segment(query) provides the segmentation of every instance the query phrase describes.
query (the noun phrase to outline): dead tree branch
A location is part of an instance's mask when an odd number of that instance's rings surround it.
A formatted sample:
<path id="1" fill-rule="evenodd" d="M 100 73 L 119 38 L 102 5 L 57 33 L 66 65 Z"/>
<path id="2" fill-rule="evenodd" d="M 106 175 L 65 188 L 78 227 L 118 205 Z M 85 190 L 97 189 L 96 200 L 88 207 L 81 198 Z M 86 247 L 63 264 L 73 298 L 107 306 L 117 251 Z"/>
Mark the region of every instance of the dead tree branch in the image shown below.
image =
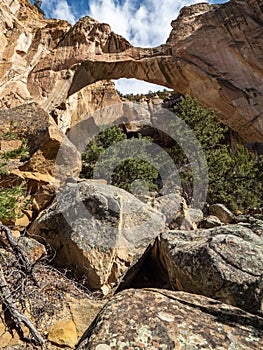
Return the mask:
<path id="1" fill-rule="evenodd" d="M 18 261 L 21 265 L 23 271 L 30 273 L 32 269 L 32 265 L 26 253 L 25 253 L 14 239 L 11 232 L 9 228 L 4 225 L 0 222 L 0 232 L 5 232 L 6 238 L 16 257 Z"/>
<path id="2" fill-rule="evenodd" d="M 35 342 L 43 346 L 45 343 L 45 341 L 37 330 L 28 318 L 20 312 L 12 295 L 12 293 L 7 284 L 3 269 L 0 263 L 0 302 L 3 307 L 4 313 L 8 313 L 12 321 L 13 321 L 18 334 L 21 340 L 25 339 L 22 327 L 22 323 L 28 328 L 32 335 L 35 340 Z M 10 230 L 0 222 L 0 233 L 5 232 L 8 241 L 15 255 L 19 261 L 23 270 L 27 272 L 31 273 L 32 268 L 29 260 L 27 256 L 13 238 Z"/>

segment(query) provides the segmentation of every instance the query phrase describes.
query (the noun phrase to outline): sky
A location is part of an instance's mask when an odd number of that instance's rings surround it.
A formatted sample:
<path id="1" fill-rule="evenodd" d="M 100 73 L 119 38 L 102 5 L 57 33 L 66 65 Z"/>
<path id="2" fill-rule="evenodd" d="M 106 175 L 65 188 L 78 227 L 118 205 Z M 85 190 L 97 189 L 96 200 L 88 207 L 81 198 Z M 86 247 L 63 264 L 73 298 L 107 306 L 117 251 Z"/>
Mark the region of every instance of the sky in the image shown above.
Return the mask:
<path id="1" fill-rule="evenodd" d="M 64 19 L 73 24 L 80 18 L 87 15 L 101 22 L 108 23 L 114 32 L 123 36 L 134 46 L 147 47 L 154 47 L 159 45 L 165 43 L 171 30 L 171 21 L 177 17 L 181 8 L 184 6 L 200 2 L 204 2 L 204 0 L 112 0 L 42 0 L 42 8 L 47 18 L 55 18 Z M 149 90 L 156 91 L 164 88 L 156 85 L 133 79 L 120 79 L 115 82 L 117 89 L 123 93 L 147 93 Z M 221 3 L 226 2 L 226 0 L 210 0 L 209 3 Z"/>

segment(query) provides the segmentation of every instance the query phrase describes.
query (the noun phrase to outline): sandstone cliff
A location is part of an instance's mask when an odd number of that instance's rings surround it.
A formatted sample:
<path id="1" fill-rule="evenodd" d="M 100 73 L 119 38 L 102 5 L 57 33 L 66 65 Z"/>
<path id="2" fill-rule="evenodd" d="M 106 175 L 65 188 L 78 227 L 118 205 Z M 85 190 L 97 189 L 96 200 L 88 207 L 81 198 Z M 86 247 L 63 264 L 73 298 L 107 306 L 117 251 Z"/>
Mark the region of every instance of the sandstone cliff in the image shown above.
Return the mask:
<path id="1" fill-rule="evenodd" d="M 120 98 L 116 92 L 113 83 L 108 81 L 100 81 L 87 87 L 70 97 L 66 97 L 67 91 L 70 87 L 70 80 L 67 79 L 70 74 L 68 70 L 61 67 L 57 69 L 55 61 L 50 61 L 35 82 L 29 79 L 32 69 L 48 57 L 52 57 L 53 51 L 57 52 L 56 48 L 61 46 L 61 41 L 69 44 L 69 40 L 80 43 L 84 40 L 80 38 L 85 30 L 79 21 L 73 29 L 69 23 L 63 20 L 51 19 L 46 20 L 36 7 L 32 6 L 28 0 L 3 0 L 1 5 L 0 24 L 1 31 L 0 36 L 0 109 L 6 109 L 32 102 L 37 102 L 44 109 L 51 114 L 61 129 L 65 131 L 78 121 L 82 116 L 99 108 L 120 102 Z M 94 29 L 96 21 L 90 19 L 91 33 L 89 39 L 90 44 L 96 36 Z M 113 36 L 108 25 L 102 25 L 102 29 L 107 26 L 109 35 Z M 108 49 L 113 49 L 111 45 Z M 74 55 L 73 50 L 70 55 Z"/>
<path id="2" fill-rule="evenodd" d="M 178 18 L 172 22 L 172 30 L 166 44 L 151 49 L 135 48 L 120 36 L 113 33 L 109 25 L 100 23 L 88 17 L 80 19 L 73 27 L 65 21 L 44 18 L 27 0 L 2 0 L 1 33 L 0 108 L 12 107 L 25 103 L 35 101 L 56 118 L 64 130 L 82 118 L 85 113 L 101 107 L 102 96 L 106 93 L 106 105 L 120 102 L 113 88 L 99 82 L 104 79 L 135 78 L 170 87 L 181 93 L 196 96 L 206 105 L 219 111 L 223 122 L 239 133 L 245 141 L 263 141 L 263 126 L 262 109 L 263 105 L 262 62 L 263 52 L 262 37 L 262 0 L 232 0 L 222 5 L 211 5 L 203 3 L 183 8 Z M 100 90 L 97 97 L 93 87 L 82 89 L 88 85 L 97 82 L 96 89 Z"/>

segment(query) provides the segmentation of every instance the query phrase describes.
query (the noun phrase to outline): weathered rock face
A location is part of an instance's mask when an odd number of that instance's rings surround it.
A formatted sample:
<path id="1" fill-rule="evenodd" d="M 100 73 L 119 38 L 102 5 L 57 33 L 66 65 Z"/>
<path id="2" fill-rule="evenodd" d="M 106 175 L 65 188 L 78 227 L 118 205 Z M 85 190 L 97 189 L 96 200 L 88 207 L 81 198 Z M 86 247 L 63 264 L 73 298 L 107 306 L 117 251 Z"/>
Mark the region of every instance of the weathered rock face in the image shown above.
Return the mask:
<path id="1" fill-rule="evenodd" d="M 170 87 L 181 93 L 198 97 L 206 105 L 220 111 L 222 121 L 238 132 L 244 140 L 263 141 L 263 124 L 262 120 L 263 98 L 262 69 L 262 26 L 263 14 L 260 0 L 233 0 L 221 5 L 198 4 L 182 9 L 178 19 L 172 22 L 172 30 L 166 44 L 153 49 L 134 48 L 122 37 L 113 33 L 107 24 L 102 24 L 88 17 L 81 19 L 72 27 L 65 21 L 43 19 L 26 0 L 4 0 L 1 6 L 2 11 L 1 22 L 2 29 L 1 40 L 0 107 L 4 108 L 21 104 L 33 100 L 40 103 L 44 109 L 53 114 L 64 130 L 82 118 L 83 112 L 102 108 L 100 97 L 98 104 L 86 106 L 88 100 L 92 100 L 94 96 L 90 89 L 82 89 L 88 85 L 104 79 L 135 78 Z M 110 88 L 111 98 L 105 104 L 119 102 L 116 92 Z M 99 87 L 107 94 L 108 88 L 105 84 L 98 82 Z"/>
<path id="2" fill-rule="evenodd" d="M 32 103 L 0 111 L 0 141 L 4 138 L 6 133 L 16 138 L 10 141 L 18 141 L 24 138 L 27 142 L 30 158 L 21 163 L 17 162 L 9 168 L 10 173 L 5 180 L 8 187 L 10 181 L 14 176 L 20 179 L 26 179 L 28 190 L 32 196 L 34 209 L 39 211 L 51 203 L 54 193 L 54 184 L 57 179 L 56 166 L 56 157 L 63 144 L 63 152 L 66 159 L 60 166 L 60 172 L 69 176 L 78 176 L 81 168 L 81 162 L 80 155 L 75 147 L 66 137 L 47 112 L 46 112 L 35 103 Z M 4 185 L 3 178 L 1 184 Z"/>
<path id="3" fill-rule="evenodd" d="M 218 203 L 216 204 L 214 204 L 209 207 L 209 211 L 210 215 L 215 216 L 219 219 L 222 223 L 227 224 L 231 223 L 234 219 L 234 214 L 222 204 Z"/>
<path id="4" fill-rule="evenodd" d="M 49 62 L 49 68 L 43 70 L 41 77 L 32 83 L 27 83 L 28 77 L 34 66 L 38 64 L 45 57 L 50 55 L 53 49 L 58 46 L 62 38 L 69 32 L 64 42 L 69 44 L 69 38 L 79 41 L 79 45 L 84 40 L 82 36 L 88 28 L 82 28 L 81 21 L 73 28 L 67 21 L 53 19 L 45 20 L 35 7 L 30 4 L 29 0 L 2 0 L 1 5 L 0 26 L 1 30 L 0 39 L 0 80 L 1 84 L 0 93 L 0 110 L 14 107 L 34 101 L 40 103 L 46 111 L 50 112 L 62 130 L 65 131 L 88 113 L 110 104 L 119 103 L 120 99 L 114 88 L 114 84 L 110 82 L 99 82 L 88 87 L 68 98 L 62 98 L 57 102 L 56 95 L 65 97 L 63 91 L 67 90 L 63 83 L 68 83 L 71 72 L 67 69 L 55 67 L 56 62 Z M 89 49 L 92 51 L 91 45 L 97 45 L 96 37 L 105 36 L 104 31 L 108 32 L 111 39 L 109 48 L 113 49 L 113 42 L 118 42 L 118 37 L 112 33 L 107 25 L 100 24 L 94 20 L 90 19 L 90 34 L 85 41 L 90 43 Z M 98 30 L 94 27 L 96 23 Z"/>
<path id="5" fill-rule="evenodd" d="M 87 180 L 76 184 L 69 184 L 62 192 L 58 194 L 56 202 L 46 209 L 32 225 L 29 230 L 31 234 L 44 237 L 47 242 L 56 250 L 55 262 L 61 266 L 67 266 L 74 270 L 78 276 L 85 276 L 88 286 L 93 290 L 100 290 L 107 295 L 111 290 L 117 287 L 127 270 L 139 260 L 158 234 L 164 229 L 165 219 L 163 215 L 145 204 L 129 193 L 121 189 L 91 180 Z"/>
<path id="6" fill-rule="evenodd" d="M 161 235 L 159 246 L 161 260 L 167 270 L 172 288 L 176 290 L 182 290 L 187 292 L 205 295 L 235 306 L 237 306 L 253 313 L 262 313 L 263 288 L 262 290 L 263 282 L 262 273 L 263 269 L 262 242 L 262 225 L 260 229 L 259 221 L 244 226 L 240 225 L 228 225 L 221 227 L 208 230 L 182 231 L 171 231 Z"/>
<path id="7" fill-rule="evenodd" d="M 207 349 L 232 349 L 257 349 L 263 346 L 263 334 L 262 329 L 263 319 L 245 312 L 237 308 L 231 307 L 202 296 L 194 295 L 182 292 L 174 292 L 165 290 L 151 289 L 136 290 L 131 289 L 120 293 L 110 300 L 94 322 L 84 334 L 76 350 L 131 349 L 196 349 L 200 348 Z"/>

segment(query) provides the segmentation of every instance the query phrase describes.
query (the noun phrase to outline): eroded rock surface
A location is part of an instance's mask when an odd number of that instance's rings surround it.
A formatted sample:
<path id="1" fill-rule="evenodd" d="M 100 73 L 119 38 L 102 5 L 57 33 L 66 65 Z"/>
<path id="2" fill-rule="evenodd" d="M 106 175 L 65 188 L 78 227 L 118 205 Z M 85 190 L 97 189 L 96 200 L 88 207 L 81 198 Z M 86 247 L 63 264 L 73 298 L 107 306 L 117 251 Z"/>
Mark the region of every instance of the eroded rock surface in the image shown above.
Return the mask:
<path id="1" fill-rule="evenodd" d="M 177 230 L 162 234 L 160 239 L 159 246 L 161 259 L 168 272 L 169 279 L 173 289 L 204 295 L 244 309 L 253 313 L 262 313 L 263 287 L 263 260 L 262 229 L 258 223 L 254 223 L 255 226 L 229 225 L 207 230 L 183 231 Z"/>
<path id="2" fill-rule="evenodd" d="M 65 99 L 67 91 L 70 87 L 71 67 L 57 67 L 55 60 L 51 59 L 48 70 L 44 69 L 38 78 L 32 82 L 28 82 L 28 77 L 33 68 L 47 56 L 53 57 L 53 51 L 66 36 L 65 41 L 62 45 L 68 45 L 72 40 L 81 43 L 87 29 L 82 27 L 81 21 L 73 28 L 67 21 L 54 19 L 44 19 L 42 14 L 35 7 L 31 5 L 29 0 L 2 0 L 1 4 L 0 25 L 1 30 L 0 37 L 0 109 L 7 109 L 31 102 L 38 102 L 48 112 L 52 115 L 62 130 L 65 131 L 89 113 L 97 109 L 116 103 L 121 102 L 112 82 L 98 82 Z M 98 37 L 105 36 L 105 30 L 109 32 L 110 42 L 115 42 L 119 36 L 112 33 L 107 25 L 100 24 L 96 21 L 91 19 L 90 27 L 91 33 L 88 39 L 91 45 L 95 45 Z M 113 50 L 112 43 L 108 48 Z M 75 47 L 70 54 L 74 55 Z"/>
<path id="3" fill-rule="evenodd" d="M 63 159 L 60 159 L 60 172 L 69 177 L 78 176 L 81 169 L 81 162 L 80 155 L 75 147 L 65 136 L 65 135 L 47 112 L 40 107 L 36 102 L 0 111 L 0 140 L 5 140 L 6 137 L 12 139 L 8 141 L 0 141 L 2 146 L 2 142 L 21 142 L 24 138 L 28 148 L 29 156 L 21 162 L 17 160 L 8 164 L 9 175 L 1 177 L 1 186 L 9 187 L 24 180 L 26 181 L 28 190 L 32 197 L 33 203 L 33 208 L 37 211 L 41 210 L 51 203 L 54 195 L 54 186 L 59 177 L 57 170 L 56 172 L 57 155 L 63 144 Z"/>
<path id="4" fill-rule="evenodd" d="M 87 285 L 93 290 L 100 290 L 107 295 L 111 290 L 117 287 L 127 270 L 141 258 L 147 248 L 164 228 L 165 224 L 165 219 L 163 215 L 145 204 L 129 193 L 113 186 L 90 180 L 86 180 L 77 184 L 71 183 L 57 195 L 55 203 L 43 212 L 30 228 L 30 234 L 41 236 L 56 250 L 55 262 L 61 266 L 69 266 L 78 276 L 85 275 Z"/>
<path id="5" fill-rule="evenodd" d="M 182 9 L 178 18 L 171 23 L 173 28 L 166 44 L 151 49 L 135 48 L 122 37 L 112 32 L 109 25 L 100 23 L 88 17 L 82 18 L 72 27 L 67 22 L 52 19 L 46 20 L 25 0 L 4 0 L 2 7 L 1 26 L 3 30 L 1 34 L 1 72 L 0 107 L 6 108 L 32 101 L 40 103 L 44 109 L 53 114 L 64 130 L 81 118 L 86 107 L 88 112 L 103 107 L 100 97 L 97 105 L 89 106 L 89 101 L 95 99 L 90 89 L 82 89 L 88 85 L 97 82 L 105 79 L 136 78 L 172 88 L 181 93 L 198 97 L 205 105 L 219 110 L 221 120 L 240 135 L 244 140 L 261 142 L 263 138 L 263 124 L 262 120 L 263 98 L 262 69 L 262 0 L 232 0 L 224 4 L 210 5 L 205 3 L 197 4 Z M 119 102 L 116 93 L 111 88 L 106 105 Z M 106 85 L 104 92 L 109 91 Z"/>
<path id="6" fill-rule="evenodd" d="M 262 318 L 245 312 L 239 309 L 221 303 L 203 296 L 199 296 L 181 292 L 153 289 L 146 289 L 140 290 L 130 289 L 120 293 L 110 300 L 91 326 L 84 334 L 77 350 L 120 349 L 186 349 L 190 348 L 217 349 L 260 349 L 263 345 Z"/>
<path id="7" fill-rule="evenodd" d="M 234 214 L 222 204 L 218 203 L 209 206 L 209 211 L 210 215 L 215 216 L 219 219 L 222 223 L 227 224 L 231 223 L 234 219 Z"/>

